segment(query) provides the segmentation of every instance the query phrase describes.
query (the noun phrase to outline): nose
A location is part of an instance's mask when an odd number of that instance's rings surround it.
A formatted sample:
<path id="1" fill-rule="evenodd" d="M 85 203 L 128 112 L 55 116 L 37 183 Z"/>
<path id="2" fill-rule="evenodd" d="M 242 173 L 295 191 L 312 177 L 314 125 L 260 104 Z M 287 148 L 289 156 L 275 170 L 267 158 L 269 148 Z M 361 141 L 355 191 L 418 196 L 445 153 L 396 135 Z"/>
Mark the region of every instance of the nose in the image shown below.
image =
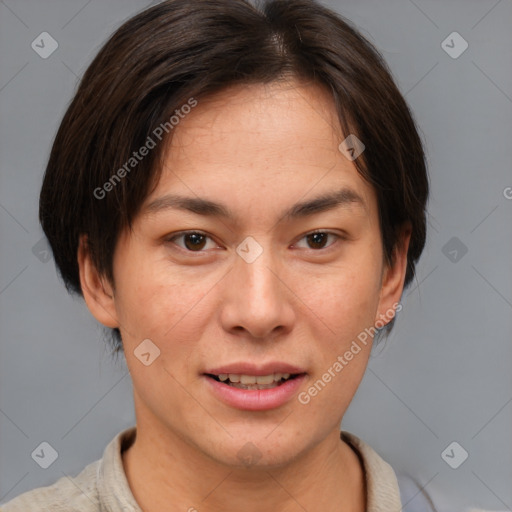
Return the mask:
<path id="1" fill-rule="evenodd" d="M 293 305 L 294 294 L 290 289 L 287 277 L 283 272 L 283 268 L 267 248 L 253 263 L 246 262 L 242 257 L 236 256 L 234 267 L 228 274 L 224 286 L 224 296 L 222 301 L 221 322 L 224 329 L 229 332 L 239 335 L 244 334 L 248 337 L 260 339 L 268 339 L 291 331 L 296 317 Z"/>

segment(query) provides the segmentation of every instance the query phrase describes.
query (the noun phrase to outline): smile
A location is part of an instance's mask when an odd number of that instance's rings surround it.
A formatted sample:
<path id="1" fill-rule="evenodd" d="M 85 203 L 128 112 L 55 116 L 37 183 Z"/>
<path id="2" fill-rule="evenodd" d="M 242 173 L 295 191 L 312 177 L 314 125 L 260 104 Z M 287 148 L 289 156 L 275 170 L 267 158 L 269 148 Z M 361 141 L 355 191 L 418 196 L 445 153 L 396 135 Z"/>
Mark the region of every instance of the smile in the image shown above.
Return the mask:
<path id="1" fill-rule="evenodd" d="M 285 382 L 290 379 L 296 378 L 299 374 L 281 373 L 274 373 L 260 376 L 229 373 L 230 374 L 225 373 L 217 375 L 209 374 L 207 375 L 217 381 L 238 389 L 253 390 L 271 389 L 281 385 Z"/>
<path id="2" fill-rule="evenodd" d="M 236 409 L 250 411 L 259 411 L 279 408 L 291 400 L 299 391 L 301 386 L 307 377 L 306 373 L 277 372 L 271 373 L 266 372 L 255 375 L 241 373 L 222 373 L 210 372 L 203 375 L 209 390 L 216 399 L 229 406 Z"/>

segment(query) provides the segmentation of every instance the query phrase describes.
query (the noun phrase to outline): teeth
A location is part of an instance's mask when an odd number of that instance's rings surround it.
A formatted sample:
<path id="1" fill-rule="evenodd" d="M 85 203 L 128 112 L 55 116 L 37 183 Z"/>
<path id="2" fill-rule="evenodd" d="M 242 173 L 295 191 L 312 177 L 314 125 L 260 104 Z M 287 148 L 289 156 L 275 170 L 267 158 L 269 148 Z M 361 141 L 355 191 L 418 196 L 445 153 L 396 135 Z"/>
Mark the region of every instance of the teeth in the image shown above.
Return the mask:
<path id="1" fill-rule="evenodd" d="M 256 376 L 242 375 L 240 377 L 240 383 L 243 384 L 255 384 L 256 382 Z"/>
<path id="2" fill-rule="evenodd" d="M 260 376 L 237 374 L 233 374 L 219 374 L 218 377 L 220 381 L 230 384 L 239 384 L 241 385 L 236 387 L 256 385 L 263 386 L 274 387 L 274 383 L 278 383 L 282 379 L 288 379 L 291 375 L 288 373 L 277 373 Z"/>
<path id="3" fill-rule="evenodd" d="M 228 384 L 232 387 L 235 387 L 240 389 L 255 390 L 268 389 L 273 388 L 279 386 L 279 384 L 278 383 L 273 381 L 271 384 L 253 384 L 247 385 L 240 383 L 236 383 Z"/>
<path id="4" fill-rule="evenodd" d="M 231 383 L 236 383 L 240 382 L 241 384 L 248 385 L 254 384 L 263 385 L 271 384 L 274 382 L 279 382 L 283 378 L 289 378 L 290 374 L 275 373 L 262 376 L 247 375 L 233 374 L 228 374 L 228 377 Z"/>
<path id="5" fill-rule="evenodd" d="M 254 378 L 256 383 L 259 385 L 264 385 L 271 384 L 275 381 L 279 381 L 278 380 L 275 375 L 271 374 L 270 375 L 262 376 L 258 376 Z"/>

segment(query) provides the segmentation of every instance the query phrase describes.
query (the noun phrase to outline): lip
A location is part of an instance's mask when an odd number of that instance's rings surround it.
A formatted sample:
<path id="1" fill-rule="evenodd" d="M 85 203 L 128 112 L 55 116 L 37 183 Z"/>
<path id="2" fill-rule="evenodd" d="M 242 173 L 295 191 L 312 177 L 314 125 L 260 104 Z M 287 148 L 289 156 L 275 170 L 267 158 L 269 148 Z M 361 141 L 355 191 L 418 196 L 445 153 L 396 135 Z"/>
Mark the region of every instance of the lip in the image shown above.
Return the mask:
<path id="1" fill-rule="evenodd" d="M 306 378 L 306 374 L 302 373 L 296 377 L 286 381 L 280 385 L 270 389 L 254 390 L 247 390 L 233 387 L 205 375 L 202 377 L 208 382 L 209 388 L 216 397 L 227 405 L 238 409 L 250 411 L 259 411 L 273 409 L 277 408 L 285 404 L 295 396 L 299 388 Z M 256 370 L 253 366 L 252 371 L 274 373 L 268 369 L 262 370 L 261 369 Z M 249 375 L 265 375 L 265 373 L 246 373 Z M 288 365 L 285 373 L 298 373 L 286 371 L 292 367 Z M 236 373 L 233 371 L 223 371 L 220 373 Z M 243 371 L 251 371 L 248 367 Z M 240 370 L 240 365 L 235 367 Z M 207 373 L 214 373 L 218 370 L 213 371 Z M 230 367 L 222 367 L 223 370 Z"/>
<path id="2" fill-rule="evenodd" d="M 306 373 L 304 369 L 297 366 L 294 366 L 284 362 L 271 362 L 261 365 L 256 365 L 251 362 L 237 362 L 209 369 L 203 373 L 206 374 L 212 374 L 216 375 L 223 374 L 241 374 L 255 376 L 262 376 L 274 373 L 282 373 L 299 374 Z"/>

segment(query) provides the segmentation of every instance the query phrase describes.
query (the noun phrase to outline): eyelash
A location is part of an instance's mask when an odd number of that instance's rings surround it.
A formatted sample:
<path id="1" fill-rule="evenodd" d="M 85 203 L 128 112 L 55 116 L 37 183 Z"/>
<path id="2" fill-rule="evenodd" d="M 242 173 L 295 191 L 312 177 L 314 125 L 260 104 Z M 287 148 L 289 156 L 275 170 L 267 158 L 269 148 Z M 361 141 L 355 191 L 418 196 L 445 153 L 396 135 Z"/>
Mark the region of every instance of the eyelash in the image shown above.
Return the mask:
<path id="1" fill-rule="evenodd" d="M 206 252 L 206 250 L 193 251 L 183 247 L 175 243 L 176 239 L 184 237 L 188 235 L 199 235 L 207 238 L 213 241 L 213 239 L 207 234 L 201 231 L 196 231 L 192 230 L 190 231 L 185 231 L 177 233 L 170 237 L 165 240 L 167 242 L 173 243 L 179 247 L 179 249 L 191 254 L 197 253 L 200 254 Z M 300 241 L 312 235 L 317 234 L 325 234 L 329 236 L 335 237 L 336 240 L 332 243 L 326 246 L 319 249 L 307 248 L 310 250 L 316 252 L 327 250 L 334 245 L 337 241 L 342 240 L 346 240 L 346 237 L 334 232 L 325 230 L 314 230 L 303 235 L 299 240 Z"/>

